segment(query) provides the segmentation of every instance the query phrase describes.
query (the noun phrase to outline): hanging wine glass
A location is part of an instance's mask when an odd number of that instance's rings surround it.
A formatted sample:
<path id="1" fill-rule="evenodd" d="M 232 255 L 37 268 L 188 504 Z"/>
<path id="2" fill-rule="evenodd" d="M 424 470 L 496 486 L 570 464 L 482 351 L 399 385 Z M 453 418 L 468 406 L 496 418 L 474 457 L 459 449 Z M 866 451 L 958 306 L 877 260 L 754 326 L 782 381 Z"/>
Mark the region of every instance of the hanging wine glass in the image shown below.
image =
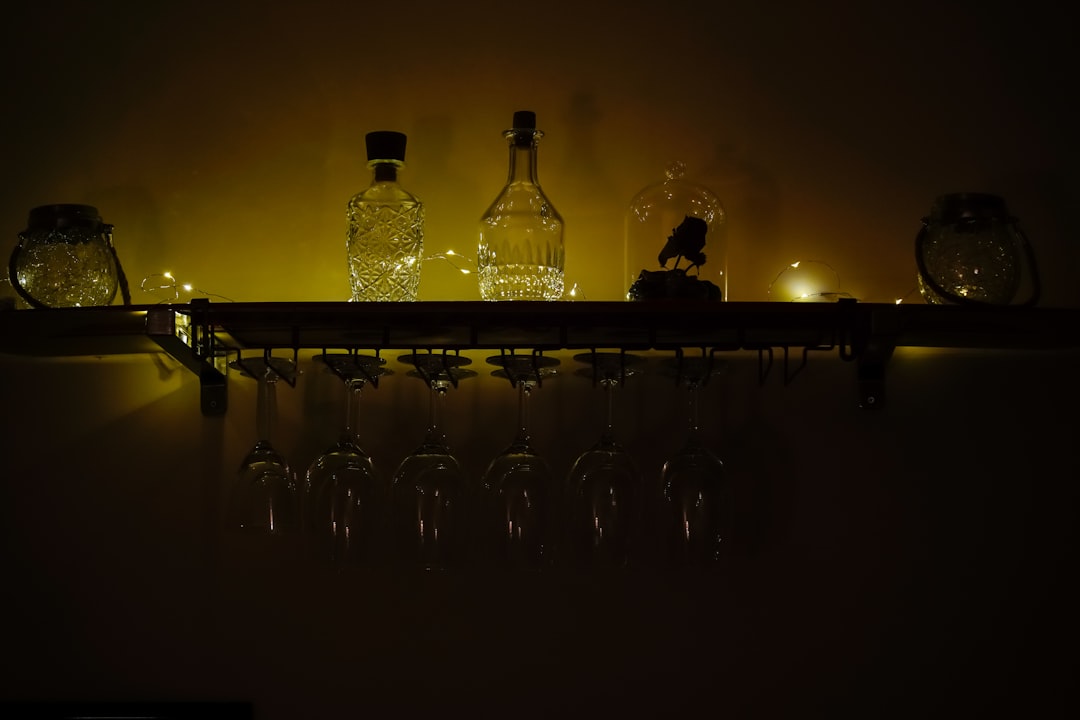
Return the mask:
<path id="1" fill-rule="evenodd" d="M 547 462 L 532 446 L 529 424 L 529 402 L 531 395 L 541 384 L 543 378 L 552 374 L 560 361 L 534 352 L 529 355 L 503 354 L 486 358 L 489 364 L 501 366 L 492 375 L 509 380 L 518 393 L 518 429 L 511 443 L 490 462 L 481 481 L 481 521 L 487 530 L 483 539 L 487 550 L 494 553 L 495 563 L 514 568 L 538 568 L 550 562 L 552 553 L 554 507 L 557 486 Z"/>
<path id="2" fill-rule="evenodd" d="M 664 365 L 667 374 L 674 377 L 677 384 L 686 393 L 687 411 L 687 428 L 685 440 L 680 450 L 663 465 L 661 473 L 662 492 L 660 525 L 661 539 L 670 562 L 677 566 L 709 566 L 721 561 L 731 543 L 731 501 L 729 484 L 723 463 L 705 444 L 700 422 L 700 389 L 723 367 L 709 355 L 688 357 L 680 351 L 675 358 L 668 360 Z"/>
<path id="3" fill-rule="evenodd" d="M 394 474 L 392 485 L 394 535 L 396 547 L 404 562 L 418 565 L 426 569 L 445 569 L 459 562 L 464 543 L 466 480 L 461 464 L 448 447 L 442 425 L 442 409 L 448 390 L 466 378 L 476 376 L 475 372 L 462 366 L 472 363 L 470 359 L 456 354 L 427 352 L 402 355 L 398 361 L 414 367 L 407 375 L 423 380 L 429 386 L 429 407 L 428 426 L 423 440 L 417 448 L 404 458 Z"/>
<path id="4" fill-rule="evenodd" d="M 340 563 L 357 564 L 371 563 L 379 558 L 379 545 L 386 508 L 386 488 L 376 469 L 370 456 L 359 444 L 358 433 L 359 405 L 365 383 L 376 388 L 379 377 L 392 372 L 384 367 L 385 360 L 377 356 L 349 352 L 317 354 L 314 359 L 325 364 L 342 382 L 345 392 L 345 422 L 337 441 L 311 463 L 305 476 L 306 513 L 312 544 L 318 556 Z"/>
<path id="5" fill-rule="evenodd" d="M 298 536 L 301 529 L 300 488 L 295 474 L 286 460 L 273 445 L 273 436 L 277 420 L 277 405 L 276 386 L 280 378 L 290 383 L 295 382 L 295 362 L 289 358 L 272 357 L 268 352 L 260 357 L 239 358 L 230 364 L 231 368 L 257 381 L 257 402 L 256 409 L 257 441 L 241 462 L 230 500 L 227 518 L 232 528 L 255 534 L 279 536 Z"/>
<path id="6" fill-rule="evenodd" d="M 574 460 L 568 475 L 570 544 L 577 562 L 588 567 L 626 567 L 642 537 L 643 485 L 642 475 L 635 459 L 616 438 L 614 426 L 614 404 L 615 390 L 623 385 L 627 377 L 635 373 L 644 358 L 622 352 L 594 352 L 575 354 L 574 361 L 588 364 L 575 373 L 589 378 L 603 391 L 605 407 L 605 421 L 598 440 Z"/>

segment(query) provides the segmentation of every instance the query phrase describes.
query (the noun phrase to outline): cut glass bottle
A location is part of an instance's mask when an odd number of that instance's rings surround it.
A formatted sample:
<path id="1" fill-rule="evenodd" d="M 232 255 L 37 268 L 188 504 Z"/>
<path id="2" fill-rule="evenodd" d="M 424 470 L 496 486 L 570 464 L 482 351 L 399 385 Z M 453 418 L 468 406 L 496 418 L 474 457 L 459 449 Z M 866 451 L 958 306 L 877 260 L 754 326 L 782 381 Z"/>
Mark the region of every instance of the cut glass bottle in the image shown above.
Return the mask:
<path id="1" fill-rule="evenodd" d="M 536 129 L 536 116 L 531 110 L 514 112 L 512 128 L 503 133 L 509 144 L 509 173 L 506 185 L 481 218 L 477 259 L 480 295 L 485 300 L 560 300 L 564 291 L 564 225 L 563 220 L 541 188 L 537 178 L 537 144 L 543 133 Z"/>
<path id="2" fill-rule="evenodd" d="M 398 182 L 398 171 L 404 164 L 406 137 L 403 133 L 391 131 L 377 131 L 366 134 L 368 165 L 372 171 L 372 185 L 351 198 L 347 206 L 347 250 L 351 301 L 417 301 L 423 256 L 425 210 L 422 202 Z"/>

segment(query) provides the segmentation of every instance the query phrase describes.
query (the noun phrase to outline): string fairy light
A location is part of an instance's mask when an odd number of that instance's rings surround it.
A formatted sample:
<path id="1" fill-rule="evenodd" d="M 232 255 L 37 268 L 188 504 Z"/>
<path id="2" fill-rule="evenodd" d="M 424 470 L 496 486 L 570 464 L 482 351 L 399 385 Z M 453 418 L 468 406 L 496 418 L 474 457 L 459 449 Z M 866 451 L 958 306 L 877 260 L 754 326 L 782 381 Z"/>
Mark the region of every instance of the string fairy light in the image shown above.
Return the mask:
<path id="1" fill-rule="evenodd" d="M 835 269 L 827 263 L 820 261 L 795 261 L 784 267 L 776 276 L 768 287 L 768 296 L 773 299 L 774 289 L 784 292 L 783 296 L 777 299 L 793 302 L 831 302 L 852 296 L 840 289 L 840 278 Z"/>
<path id="2" fill-rule="evenodd" d="M 227 302 L 234 302 L 231 298 L 218 294 L 209 292 L 201 289 L 189 282 L 181 282 L 175 278 L 171 271 L 165 271 L 161 273 L 154 273 L 143 278 L 140 284 L 140 290 L 152 295 L 159 295 L 168 293 L 168 297 L 159 299 L 159 303 L 181 300 L 182 293 L 217 298 Z"/>
<path id="3" fill-rule="evenodd" d="M 468 257 L 456 252 L 452 249 L 448 249 L 445 253 L 433 253 L 424 256 L 423 261 L 438 260 L 444 261 L 462 274 L 471 274 L 475 272 L 476 264 L 472 259 Z M 460 265 L 468 265 L 471 267 L 463 267 Z"/>
<path id="4" fill-rule="evenodd" d="M 229 302 L 234 302 L 231 298 L 201 289 L 191 282 L 182 282 L 169 270 L 158 273 L 153 273 L 143 278 L 140 284 L 140 290 L 148 294 L 158 296 L 160 303 L 180 301 L 185 294 L 216 298 Z M 449 248 L 445 252 L 425 254 L 420 260 L 421 262 L 436 261 L 445 262 L 463 275 L 476 273 L 476 263 L 471 258 Z M 573 283 L 566 292 L 567 300 L 586 300 L 585 293 L 578 283 Z M 400 269 L 400 264 L 387 269 L 384 274 Z M 411 264 L 417 262 L 417 258 L 409 258 L 404 262 Z"/>
<path id="5" fill-rule="evenodd" d="M 476 273 L 476 262 L 471 258 L 449 248 L 446 252 L 426 254 L 423 258 L 424 262 L 435 260 L 443 261 L 462 274 L 467 275 Z M 587 301 L 584 291 L 578 283 L 571 283 L 563 298 L 572 301 Z"/>
<path id="6" fill-rule="evenodd" d="M 915 294 L 919 292 L 918 287 L 913 287 L 906 293 L 903 296 L 895 298 L 895 304 L 899 305 L 905 302 L 910 297 Z"/>
<path id="7" fill-rule="evenodd" d="M 578 283 L 573 283 L 569 289 L 565 294 L 566 299 L 572 301 L 586 301 L 587 299 L 582 289 Z"/>

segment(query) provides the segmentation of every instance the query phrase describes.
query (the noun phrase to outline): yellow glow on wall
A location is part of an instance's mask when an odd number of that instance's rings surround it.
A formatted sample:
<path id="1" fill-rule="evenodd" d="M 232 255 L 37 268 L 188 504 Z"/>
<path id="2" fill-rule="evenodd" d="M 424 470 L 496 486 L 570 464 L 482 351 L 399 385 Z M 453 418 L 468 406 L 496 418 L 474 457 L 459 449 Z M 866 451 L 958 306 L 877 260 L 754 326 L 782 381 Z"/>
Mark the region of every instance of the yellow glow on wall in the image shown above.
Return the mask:
<path id="1" fill-rule="evenodd" d="M 915 272 L 912 242 L 925 206 L 938 192 L 992 186 L 1021 214 L 1046 271 L 1044 303 L 1080 291 L 1066 276 L 1080 248 L 1057 238 L 1069 216 L 1053 206 L 1068 190 L 1053 185 L 1070 133 L 1054 134 L 1044 125 L 1061 94 L 1031 99 L 1048 111 L 1019 116 L 1016 97 L 1038 91 L 1032 84 L 995 90 L 929 82 L 939 78 L 932 53 L 913 55 L 900 30 L 857 49 L 861 62 L 850 64 L 844 46 L 866 34 L 845 31 L 839 17 L 827 45 L 799 34 L 779 36 L 771 12 L 746 8 L 735 23 L 725 7 L 619 13 L 615 23 L 609 8 L 555 0 L 509 34 L 495 4 L 421 3 L 409 17 L 407 37 L 368 31 L 358 43 L 356 28 L 400 27 L 400 7 L 337 3 L 262 8 L 254 14 L 243 3 L 201 12 L 170 4 L 77 14 L 58 23 L 43 9 L 27 5 L 12 27 L 49 27 L 49 53 L 23 40 L 5 45 L 12 71 L 3 77 L 4 93 L 28 111 L 10 114 L 3 144 L 14 181 L 0 201 L 9 254 L 30 208 L 59 201 L 93 204 L 115 228 L 114 241 L 132 285 L 168 266 L 193 285 L 238 301 L 342 300 L 348 297 L 343 210 L 349 197 L 370 182 L 362 138 L 371 129 L 397 129 L 410 137 L 402 181 L 427 207 L 426 253 L 450 260 L 475 253 L 477 221 L 507 178 L 503 131 L 515 109 L 532 108 L 545 135 L 539 150 L 539 180 L 566 223 L 566 280 L 592 300 L 622 300 L 623 223 L 630 200 L 676 159 L 685 159 L 697 181 L 714 191 L 726 210 L 730 300 L 764 300 L 778 266 L 802 251 L 830 259 L 860 298 L 889 301 L 908 290 Z M 424 263 L 419 297 L 426 300 L 477 299 L 476 277 L 445 261 Z M 966 120 L 971 98 L 1003 104 L 982 114 L 1010 122 L 980 124 L 974 136 Z M 82 37 L 109 36 L 107 45 L 86 54 Z M 867 85 L 858 73 L 867 68 L 895 82 Z M 1007 148 L 987 163 L 986 147 Z M 890 13 L 889 27 L 903 27 L 905 19 Z M 912 15 L 912 32 L 930 32 Z M 1035 59 L 1013 51 L 1009 63 Z M 938 113 L 923 112 L 929 94 Z M 716 27 L 730 30 L 718 43 Z M 134 301 L 154 298 L 136 290 Z M 1049 168 L 1033 179 L 1031 168 Z"/>

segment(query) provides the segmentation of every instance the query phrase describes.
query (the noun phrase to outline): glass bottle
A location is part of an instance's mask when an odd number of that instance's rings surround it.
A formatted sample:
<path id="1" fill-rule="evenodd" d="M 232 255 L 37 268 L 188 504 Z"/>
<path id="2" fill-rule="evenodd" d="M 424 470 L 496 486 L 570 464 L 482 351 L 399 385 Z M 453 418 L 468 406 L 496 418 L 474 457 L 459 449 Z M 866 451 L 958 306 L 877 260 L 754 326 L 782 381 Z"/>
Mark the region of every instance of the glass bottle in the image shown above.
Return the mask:
<path id="1" fill-rule="evenodd" d="M 509 173 L 506 185 L 481 218 L 477 259 L 480 295 L 485 300 L 560 300 L 564 291 L 564 222 L 542 190 L 537 178 L 537 144 L 543 133 L 537 129 L 535 113 L 531 111 L 516 111 L 513 117 L 513 127 L 503 133 L 509 144 Z"/>
<path id="2" fill-rule="evenodd" d="M 401 186 L 398 181 L 398 170 L 404 166 L 406 135 L 393 131 L 377 131 L 366 134 L 367 165 L 372 171 L 372 184 L 349 200 L 347 207 L 347 252 L 352 301 L 416 301 L 423 255 L 424 207 L 420 200 Z"/>
<path id="3" fill-rule="evenodd" d="M 628 300 L 672 299 L 677 298 L 719 300 L 727 300 L 727 260 L 725 211 L 717 196 L 707 188 L 685 179 L 686 167 L 682 161 L 669 163 L 663 180 L 645 187 L 632 200 L 627 211 L 625 229 L 624 277 Z"/>

